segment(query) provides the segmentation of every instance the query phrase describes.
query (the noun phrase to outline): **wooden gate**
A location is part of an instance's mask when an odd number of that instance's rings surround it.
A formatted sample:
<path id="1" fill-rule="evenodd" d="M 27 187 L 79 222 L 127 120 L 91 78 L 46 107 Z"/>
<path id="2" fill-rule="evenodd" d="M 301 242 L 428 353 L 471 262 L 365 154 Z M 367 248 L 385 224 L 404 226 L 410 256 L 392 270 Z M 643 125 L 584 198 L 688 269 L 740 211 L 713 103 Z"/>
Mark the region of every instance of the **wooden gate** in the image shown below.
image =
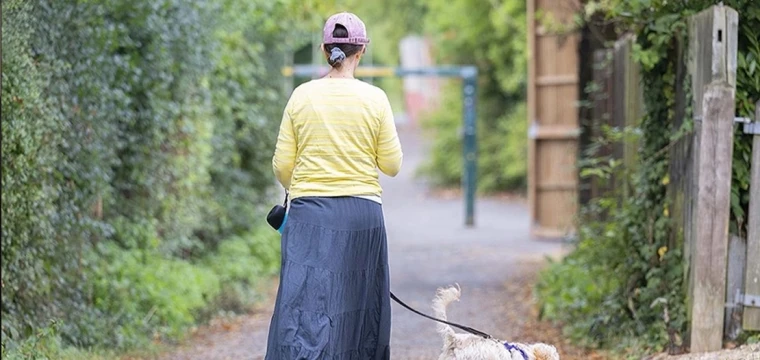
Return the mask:
<path id="1" fill-rule="evenodd" d="M 529 68 L 528 99 L 529 146 L 528 196 L 531 218 L 531 230 L 534 236 L 545 237 L 562 237 L 574 231 L 574 222 L 577 213 L 579 196 L 577 162 L 580 130 L 578 118 L 579 82 L 578 78 L 579 66 L 578 56 L 579 34 L 575 32 L 565 32 L 549 31 L 539 17 L 553 24 L 572 24 L 573 16 L 580 6 L 577 0 L 527 0 L 528 16 Z"/>

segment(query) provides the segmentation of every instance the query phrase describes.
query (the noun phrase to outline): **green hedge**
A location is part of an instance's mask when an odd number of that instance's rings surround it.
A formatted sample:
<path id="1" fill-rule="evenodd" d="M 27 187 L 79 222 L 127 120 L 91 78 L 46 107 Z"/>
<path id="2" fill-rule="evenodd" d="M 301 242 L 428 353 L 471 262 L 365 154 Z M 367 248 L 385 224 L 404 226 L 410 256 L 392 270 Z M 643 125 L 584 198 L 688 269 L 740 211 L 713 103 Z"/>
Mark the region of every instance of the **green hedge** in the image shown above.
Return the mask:
<path id="1" fill-rule="evenodd" d="M 153 336 L 175 338 L 188 326 L 208 316 L 215 308 L 246 309 L 258 281 L 276 272 L 279 247 L 276 233 L 262 226 L 262 213 L 270 204 L 272 146 L 285 100 L 279 70 L 292 34 L 302 27 L 310 26 L 316 1 L 140 0 L 42 0 L 38 1 L 12 0 L 2 1 L 3 63 L 2 90 L 2 327 L 3 357 L 10 356 L 5 349 L 18 349 L 54 319 L 59 320 L 55 333 L 63 346 L 123 348 L 143 344 Z"/>

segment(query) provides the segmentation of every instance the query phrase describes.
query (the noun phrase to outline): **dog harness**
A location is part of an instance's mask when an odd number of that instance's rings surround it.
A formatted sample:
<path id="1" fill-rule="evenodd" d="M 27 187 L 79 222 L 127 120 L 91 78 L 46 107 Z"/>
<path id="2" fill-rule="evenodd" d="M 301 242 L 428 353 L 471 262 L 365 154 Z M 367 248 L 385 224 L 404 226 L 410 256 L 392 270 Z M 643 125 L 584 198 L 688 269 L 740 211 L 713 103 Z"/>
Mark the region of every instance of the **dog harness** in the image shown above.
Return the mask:
<path id="1" fill-rule="evenodd" d="M 507 342 L 505 342 L 504 345 L 509 352 L 510 350 L 510 354 L 512 350 L 516 350 L 520 352 L 523 357 L 524 360 L 529 360 L 529 358 L 526 352 L 522 349 L 516 346 L 517 345 L 510 344 Z"/>

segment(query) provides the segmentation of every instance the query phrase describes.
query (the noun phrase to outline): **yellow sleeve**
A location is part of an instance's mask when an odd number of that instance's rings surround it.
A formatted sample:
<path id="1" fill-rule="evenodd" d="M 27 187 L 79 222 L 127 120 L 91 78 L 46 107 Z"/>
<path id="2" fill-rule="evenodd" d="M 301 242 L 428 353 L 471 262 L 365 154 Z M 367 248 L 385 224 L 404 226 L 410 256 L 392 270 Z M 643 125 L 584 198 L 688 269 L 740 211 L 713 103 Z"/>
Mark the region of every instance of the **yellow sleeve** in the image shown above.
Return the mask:
<path id="1" fill-rule="evenodd" d="M 380 112 L 380 125 L 377 148 L 377 163 L 380 171 L 389 176 L 394 177 L 399 173 L 402 163 L 403 155 L 395 124 L 391 106 L 387 97 L 384 93 L 383 100 L 381 103 L 382 108 Z"/>
<path id="2" fill-rule="evenodd" d="M 274 173 L 277 179 L 286 190 L 290 188 L 292 175 L 295 164 L 297 148 L 295 134 L 293 128 L 292 120 L 290 111 L 293 99 L 292 96 L 284 111 L 278 134 L 275 150 L 272 162 Z"/>

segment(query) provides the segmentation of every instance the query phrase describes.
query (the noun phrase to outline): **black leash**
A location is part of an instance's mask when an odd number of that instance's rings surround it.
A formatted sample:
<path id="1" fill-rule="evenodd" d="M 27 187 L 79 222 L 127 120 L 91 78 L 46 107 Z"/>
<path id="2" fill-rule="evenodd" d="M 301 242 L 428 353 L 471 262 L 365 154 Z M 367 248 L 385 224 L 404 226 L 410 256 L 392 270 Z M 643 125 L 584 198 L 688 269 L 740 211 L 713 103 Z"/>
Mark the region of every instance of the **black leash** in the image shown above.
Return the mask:
<path id="1" fill-rule="evenodd" d="M 459 329 L 474 335 L 480 336 L 486 339 L 493 339 L 493 337 L 486 333 L 470 327 L 446 321 L 429 316 L 414 309 L 402 301 L 391 292 L 390 295 L 393 300 L 400 305 L 416 314 L 431 320 L 452 326 Z"/>
<path id="2" fill-rule="evenodd" d="M 470 327 L 446 321 L 429 316 L 414 309 L 402 301 L 391 292 L 390 295 L 392 300 L 393 300 L 400 305 L 416 314 L 431 320 L 452 326 L 459 329 L 469 333 L 475 335 L 482 337 L 489 340 L 496 340 L 491 335 Z M 513 344 L 508 343 L 504 343 L 505 348 L 511 353 L 511 351 L 516 350 L 521 354 L 524 360 L 529 360 L 529 357 L 525 351 L 521 348 Z"/>

